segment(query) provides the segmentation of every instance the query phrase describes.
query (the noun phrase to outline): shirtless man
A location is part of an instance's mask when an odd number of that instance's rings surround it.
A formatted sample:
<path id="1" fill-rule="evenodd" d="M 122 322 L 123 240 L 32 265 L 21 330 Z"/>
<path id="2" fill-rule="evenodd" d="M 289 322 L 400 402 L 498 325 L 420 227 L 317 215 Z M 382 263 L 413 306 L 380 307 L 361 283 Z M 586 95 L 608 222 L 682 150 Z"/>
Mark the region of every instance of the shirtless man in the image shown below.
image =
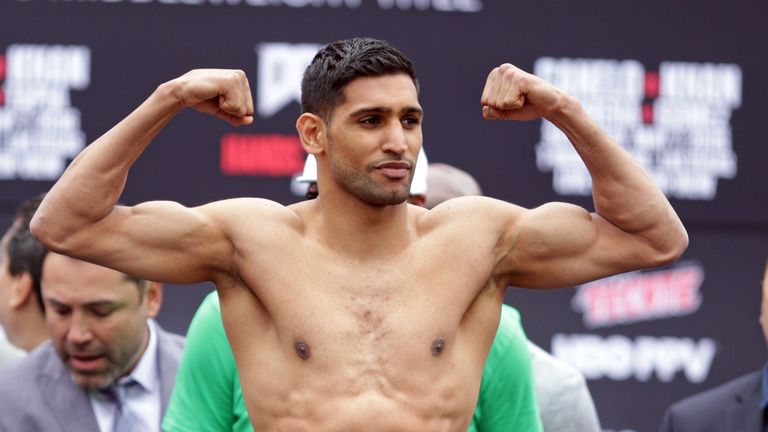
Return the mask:
<path id="1" fill-rule="evenodd" d="M 496 331 L 504 290 L 509 285 L 533 288 L 570 286 L 617 273 L 667 263 L 677 258 L 687 246 L 687 234 L 669 203 L 636 163 L 591 120 L 576 100 L 544 81 L 506 63 L 490 72 L 481 99 L 484 118 L 527 120 L 545 117 L 566 133 L 592 173 L 595 213 L 564 203 L 547 204 L 531 210 L 489 198 L 463 196 L 429 210 L 406 204 L 415 161 L 422 142 L 422 113 L 411 62 L 400 52 L 383 41 L 357 38 L 333 43 L 321 50 L 306 71 L 302 86 L 302 112 L 296 124 L 304 148 L 317 158 L 320 198 L 288 206 L 257 198 L 232 199 L 189 209 L 172 202 L 150 202 L 131 207 L 116 206 L 130 167 L 154 137 L 182 108 L 191 107 L 241 126 L 252 123 L 253 106 L 247 79 L 242 71 L 196 70 L 161 85 L 141 106 L 83 151 L 73 162 L 47 196 L 33 221 L 32 230 L 49 248 L 150 279 L 178 283 L 213 281 L 219 291 L 223 318 L 240 373 L 246 403 L 255 431 L 465 431 L 473 413 L 485 358 Z"/>

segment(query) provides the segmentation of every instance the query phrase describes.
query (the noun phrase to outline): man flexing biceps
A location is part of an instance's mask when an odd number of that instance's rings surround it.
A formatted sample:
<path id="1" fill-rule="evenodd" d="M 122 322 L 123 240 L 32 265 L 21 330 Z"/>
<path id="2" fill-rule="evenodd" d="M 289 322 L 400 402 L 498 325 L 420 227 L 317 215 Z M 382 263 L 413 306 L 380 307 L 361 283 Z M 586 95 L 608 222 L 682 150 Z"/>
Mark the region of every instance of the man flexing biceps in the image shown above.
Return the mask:
<path id="1" fill-rule="evenodd" d="M 306 71 L 302 85 L 302 111 L 296 125 L 304 148 L 317 158 L 319 198 L 288 206 L 257 198 L 230 199 L 190 209 L 171 202 L 150 202 L 131 207 L 116 206 L 131 165 L 160 130 L 180 111 L 189 106 L 241 126 L 252 122 L 253 104 L 245 75 L 239 71 L 196 70 L 161 85 L 143 104 L 79 155 L 48 194 L 33 222 L 33 232 L 51 249 L 153 280 L 181 283 L 213 281 L 219 292 L 224 323 L 239 369 L 244 397 L 255 431 L 425 430 L 465 431 L 471 418 L 485 358 L 494 337 L 505 287 L 551 288 L 569 286 L 617 273 L 667 263 L 677 258 L 687 246 L 687 235 L 675 212 L 639 166 L 590 119 L 577 101 L 541 79 L 505 63 L 491 72 L 481 98 L 484 118 L 523 120 L 544 117 L 566 133 L 592 175 L 595 212 L 559 202 L 528 209 L 482 196 L 451 199 L 429 211 L 405 203 L 422 137 L 417 83 L 410 60 L 385 41 L 357 38 L 331 43 L 320 51 Z"/>

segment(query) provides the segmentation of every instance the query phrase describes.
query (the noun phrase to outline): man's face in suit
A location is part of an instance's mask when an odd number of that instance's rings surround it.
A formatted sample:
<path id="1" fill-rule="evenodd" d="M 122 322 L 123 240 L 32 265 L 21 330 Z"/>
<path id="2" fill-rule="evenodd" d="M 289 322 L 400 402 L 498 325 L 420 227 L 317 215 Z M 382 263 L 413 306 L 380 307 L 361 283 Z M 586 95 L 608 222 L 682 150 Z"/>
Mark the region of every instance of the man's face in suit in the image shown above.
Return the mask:
<path id="1" fill-rule="evenodd" d="M 117 271 L 50 252 L 43 264 L 42 290 L 46 308 L 46 321 L 54 347 L 69 371 L 75 383 L 81 387 L 93 390 L 106 388 L 120 377 L 130 373 L 147 347 L 149 333 L 147 319 L 156 315 L 159 310 L 162 299 L 162 287 L 155 283 L 138 283 Z"/>

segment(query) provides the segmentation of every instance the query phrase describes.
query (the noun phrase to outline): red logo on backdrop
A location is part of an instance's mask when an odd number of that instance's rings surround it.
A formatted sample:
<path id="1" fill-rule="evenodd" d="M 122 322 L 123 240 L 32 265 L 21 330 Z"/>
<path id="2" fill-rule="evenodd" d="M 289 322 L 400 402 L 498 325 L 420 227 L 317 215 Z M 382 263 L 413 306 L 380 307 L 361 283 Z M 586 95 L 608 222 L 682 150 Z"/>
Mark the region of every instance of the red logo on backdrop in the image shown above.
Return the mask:
<path id="1" fill-rule="evenodd" d="M 659 96 L 660 86 L 660 76 L 658 72 L 654 72 L 648 71 L 645 75 L 644 85 L 646 102 L 642 104 L 642 110 L 643 122 L 650 125 L 654 123 L 654 112 L 653 101 Z"/>
<path id="2" fill-rule="evenodd" d="M 700 287 L 704 279 L 704 270 L 699 263 L 685 263 L 671 269 L 649 272 L 633 272 L 604 279 L 577 287 L 577 292 L 572 302 L 573 309 L 582 313 L 585 326 L 593 328 L 660 318 L 687 315 L 697 311 L 701 303 Z"/>
<path id="3" fill-rule="evenodd" d="M 6 58 L 5 54 L 0 54 L 0 81 L 3 81 L 5 79 L 6 71 Z M 0 88 L 0 106 L 4 105 L 4 89 L 1 85 Z"/>
<path id="4" fill-rule="evenodd" d="M 233 175 L 265 176 L 278 177 L 291 176 L 303 169 L 304 161 L 304 151 L 298 137 L 294 135 L 285 135 L 271 134 L 267 135 L 251 134 L 227 134 L 222 137 L 220 148 L 220 170 L 223 175 Z"/>

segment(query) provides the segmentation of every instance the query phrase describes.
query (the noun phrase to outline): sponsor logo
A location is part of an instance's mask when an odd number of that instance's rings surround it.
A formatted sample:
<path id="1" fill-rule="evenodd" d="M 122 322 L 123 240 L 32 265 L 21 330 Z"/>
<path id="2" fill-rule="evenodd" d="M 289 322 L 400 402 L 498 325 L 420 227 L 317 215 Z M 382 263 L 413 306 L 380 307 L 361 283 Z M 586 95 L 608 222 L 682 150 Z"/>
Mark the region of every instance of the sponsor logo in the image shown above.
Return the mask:
<path id="1" fill-rule="evenodd" d="M 54 180 L 62 173 L 68 160 L 74 157 L 85 145 L 85 135 L 81 126 L 81 112 L 71 105 L 70 94 L 72 90 L 82 91 L 90 85 L 90 49 L 85 46 L 41 45 L 23 45 L 15 44 L 9 46 L 0 66 L 0 79 L 4 78 L 3 91 L 0 97 L 0 180 Z"/>
<path id="2" fill-rule="evenodd" d="M 687 315 L 695 312 L 700 308 L 701 300 L 700 288 L 704 279 L 704 269 L 699 263 L 683 263 L 671 269 L 643 272 L 638 271 L 615 276 L 578 286 L 571 304 L 574 310 L 583 314 L 584 325 L 589 328 L 602 327 L 654 319 Z"/>
<path id="3" fill-rule="evenodd" d="M 257 91 L 257 113 L 262 117 L 271 117 L 291 102 L 300 102 L 301 92 L 301 82 L 305 70 L 321 46 L 316 44 L 262 43 L 255 48 L 258 58 Z"/>
<path id="4" fill-rule="evenodd" d="M 622 335 L 613 335 L 605 337 L 589 334 L 555 334 L 552 339 L 552 355 L 575 366 L 590 380 L 606 379 L 620 381 L 631 379 L 644 382 L 654 378 L 662 382 L 670 382 L 679 374 L 691 383 L 700 383 L 707 379 L 717 349 L 715 341 L 709 338 L 695 340 L 691 338 L 638 336 L 634 340 Z"/>
<path id="5" fill-rule="evenodd" d="M 432 10 L 442 12 L 480 12 L 483 7 L 482 0 L 377 0 L 378 6 L 383 9 L 418 10 Z"/>
<path id="6" fill-rule="evenodd" d="M 279 7 L 298 8 L 335 8 L 357 9 L 363 5 L 363 0 L 46 0 L 50 2 L 77 3 L 110 3 L 149 4 L 153 3 L 167 5 L 200 6 L 206 5 L 219 6 Z M 473 13 L 482 11 L 483 5 L 482 0 L 377 0 L 373 2 L 365 2 L 373 4 L 380 9 L 389 10 L 387 9 L 447 12 Z M 16 0 L 23 2 L 29 2 L 33 0 Z"/>
<path id="7" fill-rule="evenodd" d="M 304 152 L 298 137 L 286 135 L 227 134 L 222 137 L 220 148 L 220 169 L 223 174 L 230 175 L 290 176 L 302 170 L 304 163 Z"/>
<path id="8" fill-rule="evenodd" d="M 602 127 L 640 163 L 667 196 L 680 199 L 711 200 L 716 196 L 718 179 L 733 179 L 737 173 L 737 158 L 732 146 L 731 113 L 742 105 L 742 70 L 737 64 L 662 62 L 658 71 L 647 71 L 639 61 L 631 60 L 551 58 L 546 56 L 535 62 L 534 73 L 575 96 Z M 537 166 L 541 172 L 553 172 L 553 190 L 560 195 L 587 196 L 591 194 L 591 179 L 583 163 L 564 134 L 551 123 L 543 120 L 536 150 Z"/>

